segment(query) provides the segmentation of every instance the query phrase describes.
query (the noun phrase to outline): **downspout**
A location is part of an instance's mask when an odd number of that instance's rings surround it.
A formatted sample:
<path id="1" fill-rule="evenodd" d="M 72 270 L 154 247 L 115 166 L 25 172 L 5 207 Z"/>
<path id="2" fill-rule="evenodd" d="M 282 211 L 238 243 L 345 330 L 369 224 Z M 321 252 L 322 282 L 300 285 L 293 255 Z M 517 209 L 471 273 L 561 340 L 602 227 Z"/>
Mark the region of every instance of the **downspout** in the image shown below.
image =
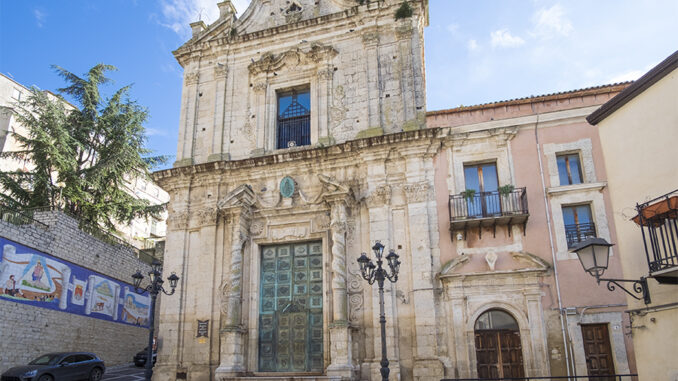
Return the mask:
<path id="1" fill-rule="evenodd" d="M 535 134 L 535 141 L 537 150 L 540 175 L 542 186 L 542 190 L 545 209 L 546 219 L 549 236 L 549 241 L 553 264 L 559 314 L 562 334 L 565 352 L 565 357 L 567 373 L 568 378 L 571 375 L 570 370 L 570 356 L 565 323 L 563 316 L 564 312 L 562 305 L 562 301 L 559 283 L 557 261 L 553 239 L 553 235 L 550 212 L 546 189 L 541 150 L 538 135 L 539 113 L 535 111 L 534 104 L 531 104 L 532 113 L 536 113 Z"/>

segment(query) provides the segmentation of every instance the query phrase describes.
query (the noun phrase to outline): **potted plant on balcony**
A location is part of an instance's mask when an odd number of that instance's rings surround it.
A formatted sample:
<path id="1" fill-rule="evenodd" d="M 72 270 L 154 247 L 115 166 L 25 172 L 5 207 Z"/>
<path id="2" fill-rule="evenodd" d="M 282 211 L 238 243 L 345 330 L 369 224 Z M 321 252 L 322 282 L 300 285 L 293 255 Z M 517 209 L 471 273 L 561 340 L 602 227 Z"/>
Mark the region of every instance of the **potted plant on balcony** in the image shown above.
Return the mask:
<path id="1" fill-rule="evenodd" d="M 515 203 L 515 198 L 511 196 L 515 188 L 512 184 L 507 184 L 502 186 L 498 187 L 498 192 L 500 196 L 502 211 L 503 213 L 512 212 L 516 212 Z"/>
<path id="2" fill-rule="evenodd" d="M 461 192 L 461 194 L 465 200 L 467 200 L 471 199 L 475 196 L 476 190 L 474 189 L 465 189 L 465 190 Z"/>

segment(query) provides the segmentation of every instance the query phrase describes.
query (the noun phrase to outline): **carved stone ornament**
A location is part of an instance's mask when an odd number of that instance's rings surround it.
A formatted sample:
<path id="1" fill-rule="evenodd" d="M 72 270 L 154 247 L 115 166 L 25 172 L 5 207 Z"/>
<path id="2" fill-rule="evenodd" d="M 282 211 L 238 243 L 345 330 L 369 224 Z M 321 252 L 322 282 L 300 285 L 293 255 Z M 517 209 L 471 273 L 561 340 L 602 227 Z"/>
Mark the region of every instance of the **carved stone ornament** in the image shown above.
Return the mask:
<path id="1" fill-rule="evenodd" d="M 384 184 L 382 184 L 373 191 L 367 198 L 367 203 L 368 207 L 372 208 L 379 207 L 389 204 L 391 199 L 391 186 Z"/>
<path id="2" fill-rule="evenodd" d="M 485 256 L 485 261 L 486 261 L 488 265 L 490 270 L 493 271 L 495 270 L 495 265 L 498 258 L 497 254 L 494 252 L 488 252 Z"/>
<path id="3" fill-rule="evenodd" d="M 199 73 L 197 72 L 191 72 L 189 73 L 185 73 L 184 78 L 186 85 L 193 85 L 198 83 L 199 79 Z"/>
<path id="4" fill-rule="evenodd" d="M 267 87 L 267 83 L 265 82 L 257 82 L 259 83 L 254 83 L 252 88 L 256 93 L 260 93 L 265 91 Z"/>
<path id="5" fill-rule="evenodd" d="M 332 47 L 317 43 L 313 43 L 308 51 L 305 51 L 300 48 L 294 48 L 286 51 L 279 54 L 275 54 L 271 52 L 264 53 L 259 60 L 257 60 L 248 65 L 248 69 L 251 75 L 257 75 L 261 73 L 271 73 L 286 67 L 290 69 L 294 69 L 299 65 L 317 64 L 323 62 L 328 62 L 339 53 Z"/>
<path id="6" fill-rule="evenodd" d="M 224 315 L 228 313 L 228 301 L 230 294 L 230 283 L 229 279 L 224 279 L 226 280 L 223 280 L 220 286 L 220 307 L 221 311 Z"/>
<path id="7" fill-rule="evenodd" d="M 225 78 L 227 75 L 229 70 L 227 64 L 217 63 L 214 67 L 214 72 L 215 78 Z"/>
<path id="8" fill-rule="evenodd" d="M 313 225 L 314 231 L 324 231 L 330 228 L 330 217 L 324 213 L 322 213 L 317 215 L 313 218 Z"/>
<path id="9" fill-rule="evenodd" d="M 250 226 L 250 234 L 254 237 L 260 236 L 263 232 L 265 227 L 265 221 L 260 219 L 257 219 L 252 222 Z"/>
<path id="10" fill-rule="evenodd" d="M 374 45 L 378 44 L 379 40 L 379 33 L 376 31 L 370 31 L 363 33 L 362 38 L 363 44 L 366 46 Z"/>
<path id="11" fill-rule="evenodd" d="M 405 184 L 403 188 L 405 192 L 407 199 L 408 203 L 413 203 L 424 202 L 428 200 L 429 189 L 430 187 L 428 183 L 424 182 L 412 184 Z"/>
<path id="12" fill-rule="evenodd" d="M 413 28 L 411 22 L 408 20 L 403 20 L 402 22 L 398 24 L 395 28 L 395 33 L 398 40 L 410 38 L 411 37 L 413 32 Z"/>
<path id="13" fill-rule="evenodd" d="M 182 211 L 180 212 L 173 212 L 175 213 L 170 212 L 168 216 L 167 223 L 169 229 L 178 230 L 187 229 L 190 215 L 187 211 Z"/>
<path id="14" fill-rule="evenodd" d="M 206 225 L 214 225 L 217 223 L 218 211 L 216 207 L 207 207 L 202 209 L 197 212 L 198 220 L 199 225 L 203 226 Z"/>
<path id="15" fill-rule="evenodd" d="M 334 72 L 332 68 L 323 68 L 317 71 L 317 73 L 318 79 L 328 81 L 332 79 L 333 77 Z"/>

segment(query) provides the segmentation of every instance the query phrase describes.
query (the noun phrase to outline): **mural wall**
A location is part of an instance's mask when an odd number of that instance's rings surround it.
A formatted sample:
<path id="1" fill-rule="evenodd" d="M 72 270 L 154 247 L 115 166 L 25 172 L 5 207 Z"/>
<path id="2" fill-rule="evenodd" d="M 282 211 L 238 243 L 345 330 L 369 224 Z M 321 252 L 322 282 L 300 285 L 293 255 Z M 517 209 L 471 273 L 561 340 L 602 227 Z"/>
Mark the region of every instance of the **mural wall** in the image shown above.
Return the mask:
<path id="1" fill-rule="evenodd" d="M 0 238 L 0 297 L 20 303 L 116 322 L 148 328 L 150 298 L 148 293 L 137 294 L 131 284 L 119 281 L 6 239 Z"/>

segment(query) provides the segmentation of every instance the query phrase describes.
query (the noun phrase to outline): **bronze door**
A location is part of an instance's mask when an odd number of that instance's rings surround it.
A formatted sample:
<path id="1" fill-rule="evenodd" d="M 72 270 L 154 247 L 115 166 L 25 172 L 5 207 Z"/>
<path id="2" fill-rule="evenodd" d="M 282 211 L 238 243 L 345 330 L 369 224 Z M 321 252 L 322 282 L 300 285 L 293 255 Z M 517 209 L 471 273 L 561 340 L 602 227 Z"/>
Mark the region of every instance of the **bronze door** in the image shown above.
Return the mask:
<path id="1" fill-rule="evenodd" d="M 524 373 L 521 344 L 519 331 L 511 330 L 475 330 L 475 342 L 477 363 L 478 377 L 483 378 L 524 377 Z"/>
<path id="2" fill-rule="evenodd" d="M 262 248 L 260 305 L 259 320 L 259 370 L 265 372 L 315 372 L 323 370 L 322 267 L 321 242 L 314 242 L 266 247 Z"/>
<path id="3" fill-rule="evenodd" d="M 607 375 L 614 375 L 615 372 L 610 343 L 607 324 L 587 324 L 582 326 L 581 324 L 588 375 L 592 376 Z"/>

